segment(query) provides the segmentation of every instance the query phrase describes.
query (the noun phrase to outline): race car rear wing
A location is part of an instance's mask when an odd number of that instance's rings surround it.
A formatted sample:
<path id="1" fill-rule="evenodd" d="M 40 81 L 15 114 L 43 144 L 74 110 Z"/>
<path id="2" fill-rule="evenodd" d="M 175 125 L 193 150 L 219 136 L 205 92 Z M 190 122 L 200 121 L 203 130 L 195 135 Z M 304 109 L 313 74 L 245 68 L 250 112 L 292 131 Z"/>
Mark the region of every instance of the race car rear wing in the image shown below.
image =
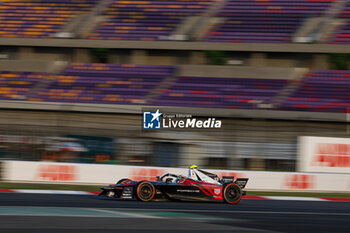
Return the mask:
<path id="1" fill-rule="evenodd" d="M 236 183 L 241 189 L 245 188 L 246 185 L 249 179 L 250 178 L 237 178 L 234 183 Z"/>

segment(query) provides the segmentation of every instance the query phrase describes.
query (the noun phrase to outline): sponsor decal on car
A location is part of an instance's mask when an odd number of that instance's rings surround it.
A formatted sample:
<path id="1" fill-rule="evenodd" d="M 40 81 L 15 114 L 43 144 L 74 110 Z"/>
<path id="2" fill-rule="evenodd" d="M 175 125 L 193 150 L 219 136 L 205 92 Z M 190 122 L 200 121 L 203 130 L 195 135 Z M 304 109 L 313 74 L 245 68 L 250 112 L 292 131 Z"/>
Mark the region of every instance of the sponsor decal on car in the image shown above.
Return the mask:
<path id="1" fill-rule="evenodd" d="M 200 191 L 199 190 L 195 190 L 181 189 L 177 189 L 177 192 L 181 192 L 192 193 L 199 193 Z"/>
<path id="2" fill-rule="evenodd" d="M 123 199 L 132 199 L 133 197 L 133 187 L 125 187 L 123 190 L 121 197 Z"/>

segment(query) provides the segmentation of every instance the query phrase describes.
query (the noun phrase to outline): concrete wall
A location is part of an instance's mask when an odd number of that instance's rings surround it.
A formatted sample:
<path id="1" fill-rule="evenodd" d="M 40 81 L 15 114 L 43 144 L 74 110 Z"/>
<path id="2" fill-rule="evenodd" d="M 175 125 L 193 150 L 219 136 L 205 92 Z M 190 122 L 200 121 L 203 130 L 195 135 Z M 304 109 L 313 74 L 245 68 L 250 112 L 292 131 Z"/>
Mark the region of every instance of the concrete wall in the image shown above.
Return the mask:
<path id="1" fill-rule="evenodd" d="M 279 79 L 295 79 L 296 72 L 300 72 L 300 69 L 290 68 L 282 68 L 279 66 L 272 67 L 260 66 L 255 67 L 245 66 L 231 66 L 225 65 L 227 66 L 203 65 L 183 65 L 179 67 L 180 72 L 179 75 L 182 76 L 207 77 L 221 77 L 234 78 L 232 77 L 239 78 L 256 78 Z M 303 69 L 304 73 L 308 71 L 307 69 Z"/>
<path id="2" fill-rule="evenodd" d="M 19 47 L 18 52 L 18 56 L 17 56 L 19 60 L 44 61 L 66 61 L 69 57 L 68 49 L 49 48 L 39 47 Z"/>
<path id="3" fill-rule="evenodd" d="M 169 49 L 162 50 L 158 49 L 110 49 L 109 54 L 106 54 L 106 58 L 101 61 L 97 59 L 92 54 L 89 48 L 67 48 L 35 47 L 18 47 L 15 58 L 20 60 L 43 61 L 57 61 L 80 62 L 94 62 L 123 63 L 151 65 L 179 65 L 183 64 L 196 65 L 203 65 L 210 64 L 204 51 L 199 50 L 195 51 L 182 50 L 176 51 Z M 226 52 L 226 62 L 235 61 L 240 63 L 233 66 L 240 66 L 244 65 L 258 68 L 265 67 L 283 67 L 287 68 L 296 67 L 306 67 L 314 69 L 324 69 L 329 67 L 327 54 L 287 53 L 252 52 L 246 51 L 236 53 L 232 52 Z"/>
<path id="4" fill-rule="evenodd" d="M 125 41 L 103 40 L 72 39 L 41 39 L 19 38 L 0 38 L 0 44 L 3 45 L 14 46 L 55 47 L 88 48 L 108 48 L 131 49 L 143 49 L 166 50 L 179 50 L 202 51 L 210 50 L 231 51 L 269 52 L 281 52 L 304 53 L 350 53 L 350 46 L 346 45 L 322 44 L 296 44 L 290 43 L 286 44 L 252 43 L 224 43 L 202 42 L 184 42 L 162 41 Z"/>
<path id="5" fill-rule="evenodd" d="M 72 58 L 72 62 L 75 62 L 88 63 L 93 61 L 93 59 L 90 53 L 89 49 L 86 49 L 83 48 L 79 49 L 74 49 L 73 52 Z"/>
<path id="6" fill-rule="evenodd" d="M 112 165 L 90 164 L 39 162 L 9 161 L 3 161 L 3 180 L 9 182 L 33 182 L 40 183 L 44 182 L 53 184 L 58 183 L 82 184 L 86 183 L 90 184 L 109 184 L 114 183 L 118 180 L 127 177 L 133 180 L 156 180 L 156 176 L 160 176 L 166 173 L 170 173 L 188 176 L 188 168 L 134 166 Z M 349 174 L 317 173 L 276 172 L 258 171 L 232 170 L 205 169 L 219 176 L 233 176 L 237 178 L 250 178 L 245 189 L 247 190 L 272 191 L 295 191 L 318 192 L 350 192 L 349 184 L 350 178 Z"/>
<path id="7" fill-rule="evenodd" d="M 31 72 L 56 72 L 62 69 L 68 64 L 67 62 L 59 61 L 45 61 L 25 60 L 0 60 L 0 70 L 9 71 Z"/>
<path id="8" fill-rule="evenodd" d="M 299 121 L 315 121 L 338 122 L 350 122 L 350 114 L 340 113 L 318 112 L 288 111 L 283 111 L 267 109 L 233 109 L 201 108 L 179 107 L 172 107 L 160 106 L 161 112 L 191 114 L 199 116 L 209 116 L 227 117 L 244 118 L 267 119 L 275 119 Z M 51 111 L 81 112 L 96 113 L 130 114 L 140 114 L 143 109 L 155 109 L 155 106 L 137 105 L 127 105 L 105 104 L 77 104 L 46 102 L 24 101 L 10 101 L 2 100 L 0 103 L 0 109 L 30 110 Z"/>

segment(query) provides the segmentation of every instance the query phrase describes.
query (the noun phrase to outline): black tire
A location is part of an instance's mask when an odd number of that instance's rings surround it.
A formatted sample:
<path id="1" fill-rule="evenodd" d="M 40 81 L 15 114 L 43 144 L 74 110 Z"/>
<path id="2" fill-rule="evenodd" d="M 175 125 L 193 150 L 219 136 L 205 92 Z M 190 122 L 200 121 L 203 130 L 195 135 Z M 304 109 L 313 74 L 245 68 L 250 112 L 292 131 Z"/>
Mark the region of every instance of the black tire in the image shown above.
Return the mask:
<path id="1" fill-rule="evenodd" d="M 124 178 L 120 180 L 115 184 L 120 184 L 125 183 L 132 182 L 132 180 L 127 178 Z"/>
<path id="2" fill-rule="evenodd" d="M 239 203 L 242 198 L 242 194 L 243 194 L 241 189 L 237 184 L 233 183 L 228 183 L 224 188 L 223 194 L 223 198 L 225 202 L 231 204 L 235 204 Z"/>
<path id="3" fill-rule="evenodd" d="M 150 201 L 154 198 L 156 191 L 154 186 L 152 183 L 145 181 L 142 182 L 138 184 L 136 191 L 136 196 L 138 199 L 138 200 L 146 202 Z"/>

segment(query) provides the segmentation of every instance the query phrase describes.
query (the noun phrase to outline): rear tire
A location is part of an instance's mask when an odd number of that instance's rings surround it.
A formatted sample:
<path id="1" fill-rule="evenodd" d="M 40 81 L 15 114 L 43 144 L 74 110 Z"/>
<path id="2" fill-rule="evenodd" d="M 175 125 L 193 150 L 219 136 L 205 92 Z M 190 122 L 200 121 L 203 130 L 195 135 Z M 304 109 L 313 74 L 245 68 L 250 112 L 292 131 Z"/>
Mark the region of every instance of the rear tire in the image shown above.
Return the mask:
<path id="1" fill-rule="evenodd" d="M 115 184 L 120 184 L 125 183 L 132 182 L 132 180 L 127 178 L 125 178 L 120 180 Z"/>
<path id="2" fill-rule="evenodd" d="M 223 196 L 224 201 L 229 204 L 237 204 L 242 198 L 242 191 L 240 187 L 237 184 L 233 183 L 229 183 L 224 187 Z"/>
<path id="3" fill-rule="evenodd" d="M 145 202 L 151 201 L 154 197 L 156 192 L 154 185 L 152 183 L 145 181 L 142 182 L 138 184 L 136 191 L 136 196 L 138 199 L 139 200 Z"/>

